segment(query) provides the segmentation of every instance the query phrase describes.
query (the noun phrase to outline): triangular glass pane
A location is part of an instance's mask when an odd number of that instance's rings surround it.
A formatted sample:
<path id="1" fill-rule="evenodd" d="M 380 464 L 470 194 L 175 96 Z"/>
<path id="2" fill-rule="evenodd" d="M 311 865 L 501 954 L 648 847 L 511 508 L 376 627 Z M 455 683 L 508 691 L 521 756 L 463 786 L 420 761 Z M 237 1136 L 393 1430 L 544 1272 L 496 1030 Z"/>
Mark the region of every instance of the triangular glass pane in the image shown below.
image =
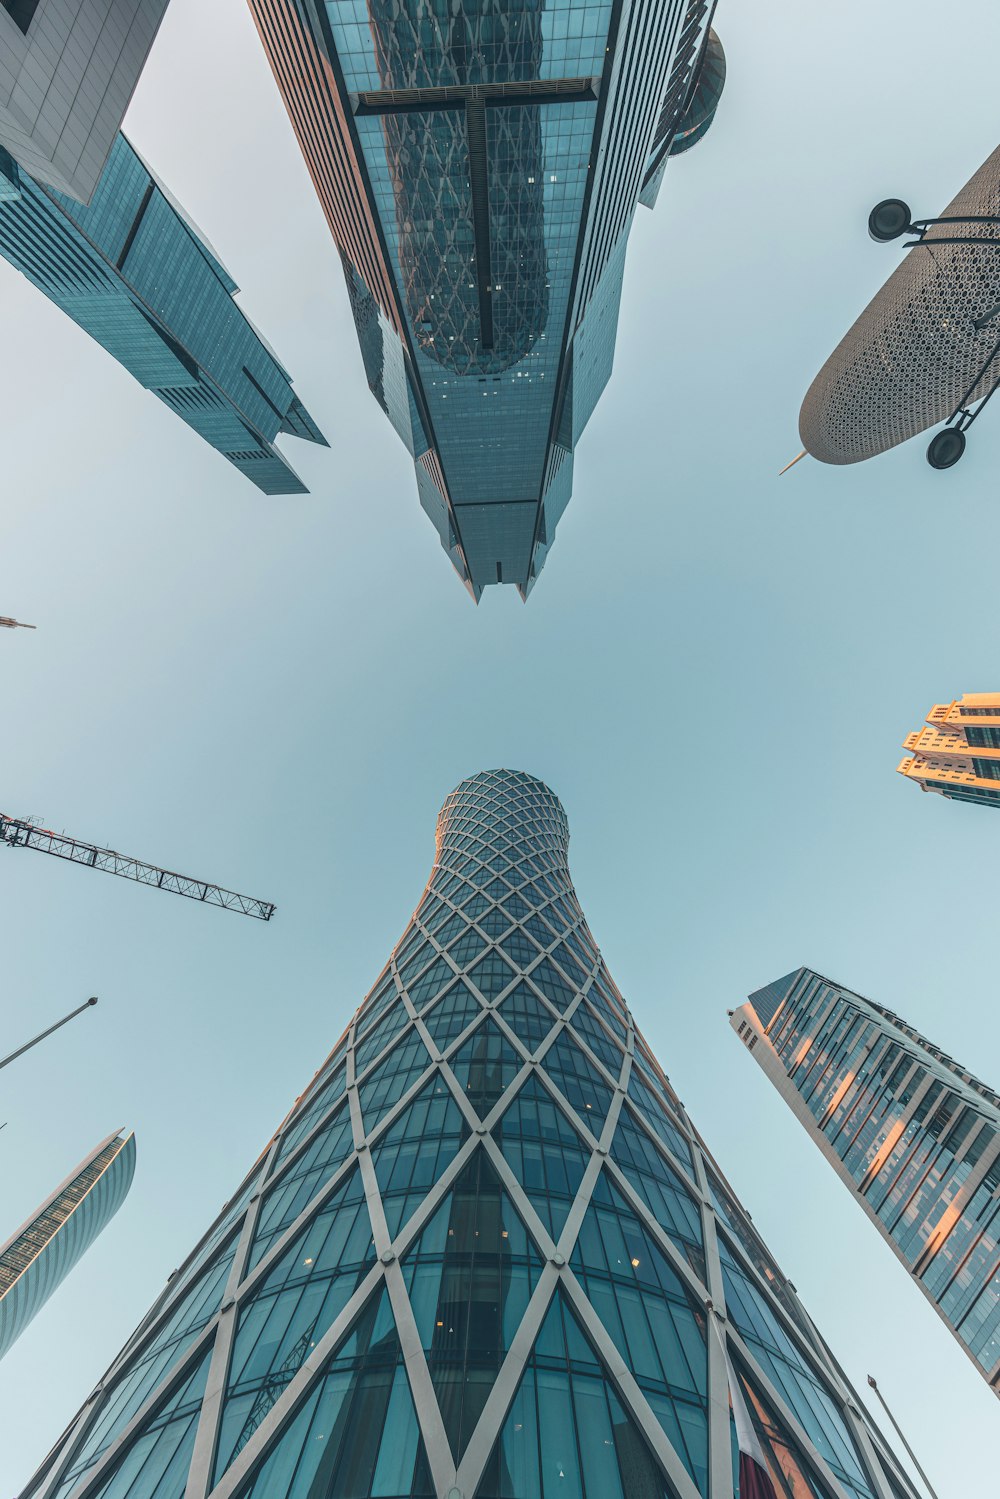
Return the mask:
<path id="1" fill-rule="evenodd" d="M 443 948 L 455 936 L 461 931 L 465 930 L 468 924 L 464 914 L 451 913 L 448 919 L 436 929 L 435 934 L 439 943 Z M 444 915 L 449 916 L 449 908 L 444 907 Z"/>
<path id="2" fill-rule="evenodd" d="M 151 1499 L 166 1499 L 183 1494 L 192 1455 L 211 1354 L 210 1348 L 181 1386 L 146 1423 L 140 1435 L 132 1441 L 109 1478 L 92 1491 L 94 1499 L 125 1499 L 140 1492 Z M 140 1489 L 132 1488 L 139 1478 Z"/>
<path id="3" fill-rule="evenodd" d="M 743 1399 L 766 1459 L 769 1473 L 778 1499 L 827 1499 L 827 1492 L 813 1476 L 802 1455 L 800 1448 L 750 1379 L 740 1369 L 738 1373 Z M 740 1457 L 734 1419 L 731 1412 L 730 1431 L 733 1466 L 734 1499 L 741 1499 L 740 1474 Z M 751 1494 L 744 1499 L 753 1499 Z"/>
<path id="4" fill-rule="evenodd" d="M 454 979 L 454 969 L 440 956 L 415 983 L 407 988 L 411 1001 L 417 1009 L 421 1008 L 440 990 Z"/>
<path id="5" fill-rule="evenodd" d="M 585 1001 L 581 1001 L 573 1015 L 571 1021 L 572 1029 L 582 1036 L 593 1052 L 604 1064 L 616 1079 L 620 1077 L 625 1054 L 615 1045 L 599 1023 Z"/>
<path id="6" fill-rule="evenodd" d="M 593 1002 L 602 1001 L 604 1009 L 601 1018 L 607 1018 L 618 1031 L 624 1041 L 627 1036 L 627 1025 L 623 1012 L 614 995 L 606 969 L 602 967 L 595 977 L 590 993 Z"/>
<path id="7" fill-rule="evenodd" d="M 430 1057 L 425 1044 L 414 1027 L 359 1087 L 358 1094 L 366 1135 L 371 1133 L 380 1121 L 418 1079 L 430 1064 Z"/>
<path id="8" fill-rule="evenodd" d="M 667 1436 L 702 1493 L 707 1494 L 708 1424 L 706 1323 L 703 1309 L 694 1305 L 677 1274 L 625 1202 L 602 1171 L 580 1230 L 571 1262 L 597 1314 L 655 1411 Z"/>
<path id="9" fill-rule="evenodd" d="M 229 1370 L 215 1472 L 216 1483 L 245 1445 L 319 1341 L 343 1310 L 376 1257 L 361 1173 L 356 1169 L 281 1257 L 242 1307 Z"/>
<path id="10" fill-rule="evenodd" d="M 358 1028 L 362 1030 L 371 1025 L 398 997 L 398 992 L 394 978 L 390 972 L 362 1006 L 358 1019 Z"/>
<path id="11" fill-rule="evenodd" d="M 468 1127 L 458 1106 L 440 1075 L 436 1073 L 371 1150 L 390 1236 L 395 1235 L 453 1159 L 468 1135 Z"/>
<path id="12" fill-rule="evenodd" d="M 555 939 L 555 934 L 542 920 L 539 916 L 532 914 L 525 919 L 523 923 L 524 928 L 534 937 L 543 948 L 547 948 Z"/>
<path id="13" fill-rule="evenodd" d="M 661 1226 L 686 1256 L 704 1282 L 706 1273 L 704 1257 L 701 1215 L 695 1200 L 681 1178 L 667 1162 L 650 1139 L 637 1127 L 627 1109 L 622 1109 L 611 1150 L 612 1157 Z"/>
<path id="14" fill-rule="evenodd" d="M 720 1235 L 718 1239 L 728 1317 L 741 1334 L 762 1369 L 811 1438 L 820 1453 L 850 1493 L 870 1494 L 870 1488 L 853 1439 L 836 1405 L 745 1270 L 737 1262 Z"/>
<path id="15" fill-rule="evenodd" d="M 582 1120 L 591 1130 L 595 1138 L 599 1138 L 611 1104 L 612 1092 L 599 1076 L 580 1048 L 567 1032 L 563 1032 L 544 1055 L 542 1066 L 575 1109 Z"/>
<path id="16" fill-rule="evenodd" d="M 477 1151 L 440 1207 L 406 1255 L 402 1265 L 414 1315 L 456 1462 L 460 1461 L 541 1273 L 542 1262 L 483 1149 Z"/>
<path id="17" fill-rule="evenodd" d="M 494 950 L 487 954 L 485 958 L 469 971 L 468 976 L 486 999 L 493 1000 L 514 978 L 514 972 L 500 954 Z"/>
<path id="18" fill-rule="evenodd" d="M 491 938 L 495 938 L 503 934 L 512 924 L 504 911 L 503 907 L 498 906 L 479 919 L 478 924 L 482 931 Z"/>
<path id="19" fill-rule="evenodd" d="M 616 1499 L 675 1499 L 674 1491 L 660 1469 L 642 1433 L 624 1407 L 610 1379 L 561 1292 L 557 1290 L 474 1499 Z"/>
<path id="20" fill-rule="evenodd" d="M 575 996 L 573 992 L 548 960 L 544 958 L 530 973 L 531 981 L 562 1013 Z"/>
<path id="21" fill-rule="evenodd" d="M 474 1108 L 484 1118 L 499 1100 L 524 1064 L 523 1060 L 489 1016 L 450 1059 L 450 1065 L 460 1085 Z"/>
<path id="22" fill-rule="evenodd" d="M 587 951 L 577 931 L 567 933 L 564 940 L 566 944 L 578 958 L 584 970 L 589 974 L 595 960 L 594 956 Z"/>
<path id="23" fill-rule="evenodd" d="M 558 1240 L 592 1154 L 558 1106 L 536 1078 L 530 1077 L 491 1132 L 553 1240 Z"/>
<path id="24" fill-rule="evenodd" d="M 409 934 L 405 936 L 405 940 L 398 945 L 394 955 L 398 969 L 402 970 L 403 966 L 415 952 L 420 944 L 425 942 L 424 934 L 417 925 L 413 924 Z"/>
<path id="25" fill-rule="evenodd" d="M 516 929 L 506 938 L 498 944 L 500 948 L 516 967 L 527 969 L 538 955 L 538 949 L 534 942 L 520 929 Z"/>
<path id="26" fill-rule="evenodd" d="M 294 1122 L 287 1126 L 279 1144 L 275 1165 L 280 1164 L 305 1137 L 322 1116 L 328 1112 L 346 1091 L 346 1060 L 340 1066 L 334 1077 L 311 1097 Z"/>
<path id="27" fill-rule="evenodd" d="M 481 953 L 486 945 L 484 940 L 475 930 L 467 930 L 453 945 L 449 950 L 449 956 L 458 968 L 463 968 Z"/>
<path id="28" fill-rule="evenodd" d="M 360 1075 L 368 1064 L 385 1049 L 391 1039 L 403 1029 L 410 1018 L 402 999 L 355 1045 L 355 1074 Z"/>
<path id="29" fill-rule="evenodd" d="M 459 980 L 429 1012 L 425 1013 L 424 1022 L 434 1041 L 442 1052 L 482 1011 L 482 1006 L 463 981 Z"/>
<path id="30" fill-rule="evenodd" d="M 560 967 L 577 989 L 582 989 L 589 975 L 589 970 L 585 971 L 564 942 L 554 949 L 553 956 Z"/>
<path id="31" fill-rule="evenodd" d="M 525 983 L 521 982 L 504 998 L 497 1010 L 511 1027 L 530 1052 L 534 1052 L 556 1023 L 554 1015 Z"/>
<path id="32" fill-rule="evenodd" d="M 326 1182 L 332 1177 L 353 1150 L 353 1134 L 349 1108 L 345 1099 L 332 1120 L 291 1165 L 286 1174 L 262 1201 L 250 1262 L 251 1267 L 257 1264 L 277 1237 L 294 1221 Z"/>
<path id="33" fill-rule="evenodd" d="M 111 1388 L 59 1491 L 69 1493 L 80 1476 L 91 1468 L 183 1357 L 195 1339 L 216 1313 L 221 1305 L 238 1241 L 234 1236 L 211 1268 L 194 1284 L 144 1351 L 139 1362 L 131 1367 L 126 1378 Z"/>
<path id="34" fill-rule="evenodd" d="M 633 1066 L 628 1087 L 628 1097 L 637 1105 L 637 1110 L 645 1122 L 652 1127 L 683 1167 L 690 1173 L 691 1167 L 690 1147 L 678 1128 L 678 1124 L 671 1116 L 666 1104 L 648 1088 L 637 1070 Z"/>
<path id="35" fill-rule="evenodd" d="M 248 1486 L 240 1492 L 243 1499 L 357 1499 L 361 1496 L 401 1496 L 414 1499 L 435 1499 L 387 1293 L 384 1288 L 370 1299 L 293 1421 L 279 1437 Z"/>

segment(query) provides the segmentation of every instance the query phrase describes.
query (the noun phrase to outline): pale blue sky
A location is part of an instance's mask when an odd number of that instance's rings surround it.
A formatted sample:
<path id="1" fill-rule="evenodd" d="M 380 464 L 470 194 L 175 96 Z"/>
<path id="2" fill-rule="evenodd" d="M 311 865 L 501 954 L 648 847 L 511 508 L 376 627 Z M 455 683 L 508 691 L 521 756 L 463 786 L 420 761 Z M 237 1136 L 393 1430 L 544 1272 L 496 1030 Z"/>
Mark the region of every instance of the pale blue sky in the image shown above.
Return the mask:
<path id="1" fill-rule="evenodd" d="M 243 0 L 174 0 L 126 123 L 135 144 L 203 227 L 243 287 L 242 304 L 279 352 L 333 447 L 284 446 L 314 492 L 308 498 L 264 499 L 1 261 L 4 485 L 0 608 L 40 627 L 1 640 L 3 809 L 278 902 L 269 927 L 32 855 L 0 850 L 0 906 L 4 914 L 2 1036 L 12 1046 L 94 991 L 102 1005 L 2 1075 L 2 1240 L 98 1139 L 125 1123 L 138 1131 L 137 1181 L 119 1216 L 0 1366 L 0 1492 L 14 1492 L 30 1473 L 266 1140 L 361 1000 L 416 903 L 430 864 L 437 807 L 462 776 L 499 764 L 541 775 L 565 802 L 577 890 L 612 971 L 698 1125 L 857 1386 L 876 1373 L 944 1499 L 995 1487 L 996 1400 L 727 1028 L 726 1013 L 757 986 L 804 962 L 896 1009 L 989 1081 L 1000 1082 L 993 931 L 1000 817 L 921 795 L 894 774 L 902 739 L 934 701 L 997 687 L 995 545 L 1000 412 L 986 413 L 958 470 L 933 475 L 919 442 L 852 471 L 804 463 L 778 482 L 775 471 L 797 451 L 796 411 L 815 370 L 899 257 L 864 232 L 871 204 L 897 192 L 926 214 L 939 209 L 996 145 L 995 68 L 1000 12 L 982 0 L 965 7 L 959 68 L 931 0 L 721 3 L 716 21 L 730 60 L 727 93 L 706 141 L 670 167 L 655 215 L 640 209 L 630 249 L 615 374 L 577 452 L 576 491 L 530 604 L 496 588 L 474 609 L 419 508 L 409 460 L 366 388 L 339 264 Z"/>

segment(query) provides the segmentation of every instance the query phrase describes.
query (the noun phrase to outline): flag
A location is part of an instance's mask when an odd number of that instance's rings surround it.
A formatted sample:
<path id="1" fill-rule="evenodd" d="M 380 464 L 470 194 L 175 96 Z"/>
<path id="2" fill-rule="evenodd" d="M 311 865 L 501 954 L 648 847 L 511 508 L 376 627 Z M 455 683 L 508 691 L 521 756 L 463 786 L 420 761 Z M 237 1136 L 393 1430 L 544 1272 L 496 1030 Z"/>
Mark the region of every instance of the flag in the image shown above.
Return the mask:
<path id="1" fill-rule="evenodd" d="M 739 1452 L 739 1499 L 778 1499 L 768 1469 L 766 1459 L 742 1393 L 742 1389 L 732 1364 L 724 1336 L 716 1318 L 712 1316 L 712 1322 L 718 1336 L 725 1364 Z"/>

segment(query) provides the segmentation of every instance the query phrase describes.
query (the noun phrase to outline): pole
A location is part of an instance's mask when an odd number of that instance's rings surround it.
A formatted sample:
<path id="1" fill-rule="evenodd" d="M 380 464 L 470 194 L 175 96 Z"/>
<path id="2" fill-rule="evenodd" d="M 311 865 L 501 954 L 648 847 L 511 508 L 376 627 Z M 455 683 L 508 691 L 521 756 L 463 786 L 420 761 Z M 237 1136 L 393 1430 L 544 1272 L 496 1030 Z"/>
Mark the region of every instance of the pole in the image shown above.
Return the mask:
<path id="1" fill-rule="evenodd" d="M 92 996 L 81 1005 L 27 1043 L 0 1061 L 0 1068 L 4 1067 L 19 1057 L 88 1008 L 98 1004 L 97 996 Z"/>
<path id="2" fill-rule="evenodd" d="M 869 1375 L 868 1380 L 869 1385 L 875 1393 L 887 1416 L 921 1478 L 931 1499 L 939 1499 L 898 1423 L 878 1387 L 875 1378 Z"/>

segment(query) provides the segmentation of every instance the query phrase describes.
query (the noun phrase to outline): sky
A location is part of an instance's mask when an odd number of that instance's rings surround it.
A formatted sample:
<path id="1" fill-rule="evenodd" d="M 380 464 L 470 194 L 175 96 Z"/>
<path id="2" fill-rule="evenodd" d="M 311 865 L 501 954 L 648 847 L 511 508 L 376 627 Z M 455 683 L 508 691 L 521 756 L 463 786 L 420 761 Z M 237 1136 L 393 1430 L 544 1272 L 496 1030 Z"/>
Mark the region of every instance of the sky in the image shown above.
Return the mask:
<path id="1" fill-rule="evenodd" d="M 716 23 L 728 56 L 727 90 L 708 137 L 669 167 L 655 214 L 639 209 L 630 245 L 614 376 L 577 450 L 575 492 L 530 602 L 495 587 L 473 606 L 419 506 L 409 457 L 367 389 L 340 266 L 244 0 L 173 0 L 125 123 L 134 144 L 198 222 L 241 284 L 241 304 L 274 346 L 332 447 L 281 441 L 312 494 L 266 499 L 2 261 L 0 265 L 4 434 L 0 610 L 39 626 L 0 639 L 0 805 L 5 811 L 277 903 L 266 925 L 21 851 L 0 850 L 2 1051 L 9 1050 L 93 993 L 101 1003 L 4 1072 L 0 1097 L 3 1240 L 100 1139 L 121 1125 L 137 1131 L 137 1178 L 122 1210 L 0 1365 L 0 1494 L 18 1491 L 234 1187 L 350 1019 L 415 907 L 431 866 L 435 815 L 452 786 L 477 770 L 506 765 L 544 778 L 567 808 L 576 889 L 612 972 L 700 1130 L 857 1388 L 874 1373 L 942 1499 L 994 1489 L 997 1400 L 727 1026 L 726 1013 L 762 984 L 805 963 L 896 1011 L 991 1083 L 1000 1081 L 994 938 L 1000 818 L 919 792 L 895 774 L 903 740 L 935 702 L 997 687 L 995 499 L 1000 427 L 991 407 L 955 471 L 933 473 L 920 439 L 858 468 L 780 467 L 798 451 L 796 413 L 813 374 L 899 259 L 866 235 L 868 209 L 891 194 L 926 216 L 940 209 L 996 146 L 995 67 L 1000 11 L 983 0 L 965 7 L 962 67 L 942 64 L 940 6 L 927 0 L 768 0 L 751 8 L 720 0 Z"/>

